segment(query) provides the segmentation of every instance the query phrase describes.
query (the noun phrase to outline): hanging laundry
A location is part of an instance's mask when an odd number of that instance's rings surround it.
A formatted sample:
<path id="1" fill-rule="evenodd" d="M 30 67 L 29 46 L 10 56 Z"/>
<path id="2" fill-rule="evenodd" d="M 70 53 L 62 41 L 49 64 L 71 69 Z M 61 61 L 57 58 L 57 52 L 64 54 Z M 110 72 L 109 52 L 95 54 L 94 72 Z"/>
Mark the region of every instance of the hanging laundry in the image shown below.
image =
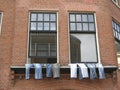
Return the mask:
<path id="1" fill-rule="evenodd" d="M 86 64 L 87 66 L 90 70 L 90 79 L 92 80 L 98 78 L 97 75 L 96 71 L 96 67 L 95 64 Z"/>
<path id="2" fill-rule="evenodd" d="M 96 64 L 96 66 L 98 69 L 99 75 L 99 79 L 105 79 L 105 75 L 104 68 L 102 65 L 103 64 L 98 64 L 100 63 Z"/>
<path id="3" fill-rule="evenodd" d="M 33 66 L 33 64 L 25 64 L 26 71 L 24 72 L 26 73 L 25 76 L 26 79 L 30 79 L 30 68 L 34 67 Z"/>
<path id="4" fill-rule="evenodd" d="M 77 78 L 77 64 L 69 64 L 70 68 L 70 77 L 73 78 Z"/>
<path id="5" fill-rule="evenodd" d="M 53 74 L 52 70 L 52 66 L 54 65 L 50 64 L 46 64 L 46 77 L 52 77 L 52 72 Z"/>
<path id="6" fill-rule="evenodd" d="M 35 79 L 42 79 L 43 78 L 42 71 L 42 64 L 34 64 L 35 70 Z"/>
<path id="7" fill-rule="evenodd" d="M 79 65 L 78 63 L 79 71 L 79 79 L 88 78 L 89 77 L 88 73 L 88 69 L 84 63 L 80 63 Z"/>
<path id="8" fill-rule="evenodd" d="M 56 63 L 55 65 L 54 63 L 52 69 L 53 73 L 53 78 L 59 78 L 60 76 L 60 64 Z"/>

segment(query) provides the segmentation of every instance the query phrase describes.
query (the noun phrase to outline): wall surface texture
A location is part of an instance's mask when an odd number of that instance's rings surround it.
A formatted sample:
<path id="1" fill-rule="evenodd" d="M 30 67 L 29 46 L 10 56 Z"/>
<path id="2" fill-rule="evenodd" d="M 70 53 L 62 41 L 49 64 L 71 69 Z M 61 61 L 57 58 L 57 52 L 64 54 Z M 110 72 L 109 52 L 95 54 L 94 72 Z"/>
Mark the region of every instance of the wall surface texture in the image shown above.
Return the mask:
<path id="1" fill-rule="evenodd" d="M 69 12 L 94 12 L 96 16 L 96 22 L 97 34 L 99 49 L 100 60 L 103 65 L 108 66 L 117 66 L 117 62 L 116 49 L 114 37 L 112 27 L 112 17 L 120 23 L 120 8 L 115 5 L 112 1 L 113 0 L 0 0 L 0 12 L 3 12 L 2 25 L 0 39 L 0 90 L 120 90 L 120 89 L 119 85 L 120 81 L 119 77 L 120 73 L 118 69 L 113 76 L 112 76 L 108 74 L 106 79 L 104 80 L 91 80 L 87 79 L 85 80 L 71 79 L 70 80 L 69 75 L 62 75 L 60 79 L 48 79 L 44 78 L 43 80 L 35 80 L 32 78 L 29 80 L 25 80 L 25 78 L 12 80 L 11 77 L 11 73 L 10 66 L 24 66 L 27 61 L 28 42 L 29 20 L 29 13 L 32 11 L 37 11 L 41 12 L 46 11 L 57 12 L 58 16 L 58 43 L 59 49 L 58 58 L 59 62 L 62 66 L 67 65 L 69 64 L 70 58 L 69 60 L 70 55 L 69 44 Z"/>

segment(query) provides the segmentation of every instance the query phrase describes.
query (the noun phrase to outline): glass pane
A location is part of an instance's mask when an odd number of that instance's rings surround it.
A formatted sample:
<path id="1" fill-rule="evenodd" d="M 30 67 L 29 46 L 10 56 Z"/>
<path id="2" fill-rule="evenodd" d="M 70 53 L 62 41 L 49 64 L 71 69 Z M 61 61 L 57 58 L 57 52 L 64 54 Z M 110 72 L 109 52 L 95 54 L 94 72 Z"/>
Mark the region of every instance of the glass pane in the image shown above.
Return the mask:
<path id="1" fill-rule="evenodd" d="M 82 24 L 81 23 L 77 23 L 77 31 L 82 31 Z"/>
<path id="2" fill-rule="evenodd" d="M 75 25 L 75 23 L 70 23 L 70 29 L 71 31 L 75 31 L 76 30 Z"/>
<path id="3" fill-rule="evenodd" d="M 56 21 L 56 14 L 50 14 L 50 21 Z"/>
<path id="4" fill-rule="evenodd" d="M 117 24 L 116 29 L 119 33 L 119 26 Z"/>
<path id="5" fill-rule="evenodd" d="M 55 31 L 56 29 L 56 23 L 50 23 L 50 29 L 51 31 Z"/>
<path id="6" fill-rule="evenodd" d="M 95 31 L 95 27 L 94 23 L 89 23 L 89 30 L 91 31 Z"/>
<path id="7" fill-rule="evenodd" d="M 37 50 L 41 50 L 48 51 L 48 45 L 46 44 L 40 44 L 38 45 L 37 46 Z"/>
<path id="8" fill-rule="evenodd" d="M 49 30 L 49 23 L 44 23 L 44 30 Z"/>
<path id="9" fill-rule="evenodd" d="M 38 21 L 43 21 L 43 14 L 38 14 Z"/>
<path id="10" fill-rule="evenodd" d="M 36 23 L 35 22 L 31 22 L 31 30 L 36 30 Z"/>
<path id="11" fill-rule="evenodd" d="M 37 14 L 31 14 L 31 21 L 36 21 L 37 19 Z"/>
<path id="12" fill-rule="evenodd" d="M 88 18 L 89 22 L 94 22 L 94 18 L 93 15 L 88 15 Z"/>
<path id="13" fill-rule="evenodd" d="M 52 51 L 56 51 L 56 45 L 55 44 L 51 44 L 50 47 L 51 52 Z"/>
<path id="14" fill-rule="evenodd" d="M 83 31 L 88 31 L 88 23 L 83 23 Z"/>
<path id="15" fill-rule="evenodd" d="M 38 23 L 38 30 L 43 30 L 43 23 Z"/>
<path id="16" fill-rule="evenodd" d="M 82 20 L 83 22 L 87 22 L 88 20 L 87 19 L 87 15 L 82 14 L 84 15 L 82 15 Z"/>
<path id="17" fill-rule="evenodd" d="M 114 23 L 114 27 L 116 30 L 117 26 L 116 23 Z"/>
<path id="18" fill-rule="evenodd" d="M 50 56 L 57 56 L 56 52 L 55 51 L 51 51 L 50 54 Z"/>
<path id="19" fill-rule="evenodd" d="M 75 15 L 74 14 L 70 14 L 70 21 L 75 21 Z"/>
<path id="20" fill-rule="evenodd" d="M 81 21 L 81 15 L 76 15 L 76 21 L 79 22 Z"/>
<path id="21" fill-rule="evenodd" d="M 45 52 L 41 51 L 43 52 L 37 51 L 37 56 L 48 56 L 48 52 Z"/>
<path id="22" fill-rule="evenodd" d="M 49 21 L 49 14 L 44 14 L 44 21 Z"/>

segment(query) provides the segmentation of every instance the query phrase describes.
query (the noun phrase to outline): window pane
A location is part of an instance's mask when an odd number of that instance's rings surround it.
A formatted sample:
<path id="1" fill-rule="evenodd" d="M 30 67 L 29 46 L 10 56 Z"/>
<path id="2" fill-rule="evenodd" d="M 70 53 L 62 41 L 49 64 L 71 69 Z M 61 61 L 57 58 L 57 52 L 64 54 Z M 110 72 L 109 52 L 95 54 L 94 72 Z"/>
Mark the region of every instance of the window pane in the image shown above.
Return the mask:
<path id="1" fill-rule="evenodd" d="M 37 46 L 37 50 L 49 51 L 48 50 L 48 45 L 46 44 L 38 44 Z"/>
<path id="2" fill-rule="evenodd" d="M 119 27 L 120 26 L 116 25 L 116 29 L 119 33 Z"/>
<path id="3" fill-rule="evenodd" d="M 89 30 L 91 31 L 95 31 L 95 28 L 94 23 L 89 23 Z"/>
<path id="4" fill-rule="evenodd" d="M 116 22 L 114 25 L 115 30 L 117 27 Z"/>
<path id="5" fill-rule="evenodd" d="M 43 30 L 43 23 L 38 23 L 38 30 Z"/>
<path id="6" fill-rule="evenodd" d="M 74 14 L 70 14 L 70 21 L 75 21 L 75 15 Z"/>
<path id="7" fill-rule="evenodd" d="M 81 15 L 76 15 L 76 21 L 79 22 L 81 21 Z"/>
<path id="8" fill-rule="evenodd" d="M 49 21 L 49 14 L 44 14 L 44 21 Z"/>
<path id="9" fill-rule="evenodd" d="M 83 31 L 88 31 L 88 23 L 83 23 Z"/>
<path id="10" fill-rule="evenodd" d="M 44 30 L 49 30 L 49 23 L 44 23 Z"/>
<path id="11" fill-rule="evenodd" d="M 81 23 L 77 23 L 77 31 L 82 31 L 82 24 Z"/>
<path id="12" fill-rule="evenodd" d="M 37 52 L 37 56 L 48 56 L 48 52 L 46 51 L 47 52 L 40 51 L 42 52 L 38 51 Z"/>
<path id="13" fill-rule="evenodd" d="M 76 30 L 75 25 L 75 23 L 70 23 L 70 29 L 71 31 L 75 31 Z"/>
<path id="14" fill-rule="evenodd" d="M 36 30 L 36 23 L 32 22 L 31 23 L 31 30 Z"/>
<path id="15" fill-rule="evenodd" d="M 71 61 L 72 63 L 85 62 L 97 62 L 97 50 L 96 46 L 95 35 L 93 34 L 71 34 L 70 38 L 71 36 L 70 43 L 70 47 L 71 51 L 70 49 L 71 57 Z"/>
<path id="16" fill-rule="evenodd" d="M 88 21 L 90 22 L 94 22 L 94 19 L 93 15 L 88 15 Z"/>
<path id="17" fill-rule="evenodd" d="M 87 15 L 82 15 L 82 21 L 87 22 L 88 20 L 87 19 Z"/>
<path id="18" fill-rule="evenodd" d="M 43 14 L 38 14 L 38 21 L 43 21 Z"/>
<path id="19" fill-rule="evenodd" d="M 56 29 L 56 23 L 50 23 L 50 29 L 51 31 L 55 31 Z"/>
<path id="20" fill-rule="evenodd" d="M 56 14 L 50 14 L 50 21 L 56 21 Z"/>
<path id="21" fill-rule="evenodd" d="M 31 14 L 31 21 L 36 21 L 37 19 L 37 14 Z"/>

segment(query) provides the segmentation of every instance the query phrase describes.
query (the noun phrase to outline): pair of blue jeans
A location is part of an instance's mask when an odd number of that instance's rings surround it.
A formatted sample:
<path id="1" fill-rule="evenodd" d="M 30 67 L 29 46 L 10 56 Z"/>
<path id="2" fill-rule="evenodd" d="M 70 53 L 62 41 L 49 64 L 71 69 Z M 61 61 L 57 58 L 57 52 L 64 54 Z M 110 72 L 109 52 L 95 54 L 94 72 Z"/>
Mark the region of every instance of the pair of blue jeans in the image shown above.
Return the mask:
<path id="1" fill-rule="evenodd" d="M 52 77 L 53 74 L 51 73 L 53 73 L 52 70 L 53 65 L 51 64 L 46 64 L 46 77 Z"/>
<path id="2" fill-rule="evenodd" d="M 40 64 L 25 64 L 26 70 L 26 76 L 25 74 L 26 79 L 30 79 L 30 68 L 34 67 L 35 69 L 35 79 L 42 79 L 43 78 L 42 73 L 42 65 Z"/>
<path id="3" fill-rule="evenodd" d="M 31 64 L 25 64 L 26 70 L 25 78 L 28 79 L 30 79 L 30 68 L 31 68 L 35 65 Z"/>
<path id="4" fill-rule="evenodd" d="M 57 64 L 53 64 L 52 68 L 53 74 L 53 78 L 59 78 L 60 76 L 60 64 L 56 63 Z"/>
<path id="5" fill-rule="evenodd" d="M 87 64 L 87 66 L 90 70 L 90 79 L 92 80 L 98 78 L 96 71 L 96 65 L 94 64 Z"/>
<path id="6" fill-rule="evenodd" d="M 35 79 L 42 79 L 43 78 L 42 71 L 42 65 L 40 64 L 34 64 L 35 70 Z"/>
<path id="7" fill-rule="evenodd" d="M 103 64 L 96 64 L 96 66 L 98 69 L 99 75 L 99 79 L 105 79 L 105 75 L 104 68 L 102 65 Z"/>

